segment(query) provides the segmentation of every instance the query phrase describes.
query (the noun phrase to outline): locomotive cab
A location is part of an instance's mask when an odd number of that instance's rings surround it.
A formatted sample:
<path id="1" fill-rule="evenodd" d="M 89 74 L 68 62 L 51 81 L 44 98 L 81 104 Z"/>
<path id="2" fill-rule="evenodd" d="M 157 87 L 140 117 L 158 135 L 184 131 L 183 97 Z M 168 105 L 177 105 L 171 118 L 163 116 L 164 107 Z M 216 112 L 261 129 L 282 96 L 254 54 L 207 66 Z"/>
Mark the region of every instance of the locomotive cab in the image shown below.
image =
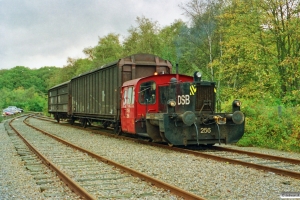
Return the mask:
<path id="1" fill-rule="evenodd" d="M 175 76 L 171 74 L 161 74 L 159 75 L 155 75 L 143 78 L 136 79 L 125 82 L 123 84 L 121 92 L 121 130 L 126 133 L 135 134 L 146 137 L 149 137 L 158 142 L 163 141 L 160 136 L 156 138 L 157 132 L 159 136 L 159 130 L 155 125 L 154 127 L 145 125 L 148 123 L 146 119 L 146 115 L 150 113 L 155 113 L 159 115 L 161 112 L 161 105 L 159 97 L 161 87 L 169 85 L 170 79 Z M 192 81 L 192 77 L 183 75 L 181 75 L 183 81 Z"/>

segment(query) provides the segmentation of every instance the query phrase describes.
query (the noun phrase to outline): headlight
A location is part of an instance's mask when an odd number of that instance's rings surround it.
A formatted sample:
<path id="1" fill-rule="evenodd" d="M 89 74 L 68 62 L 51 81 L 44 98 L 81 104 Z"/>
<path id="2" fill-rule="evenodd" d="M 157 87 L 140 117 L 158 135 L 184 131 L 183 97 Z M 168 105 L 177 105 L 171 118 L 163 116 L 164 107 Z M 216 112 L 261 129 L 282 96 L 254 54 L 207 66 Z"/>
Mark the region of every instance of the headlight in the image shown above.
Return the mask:
<path id="1" fill-rule="evenodd" d="M 202 78 L 200 77 L 202 76 L 200 72 L 196 72 L 195 76 L 196 75 L 198 78 Z"/>
<path id="2" fill-rule="evenodd" d="M 238 100 L 234 100 L 232 104 L 232 112 L 239 111 L 240 110 L 241 102 Z"/>
<path id="3" fill-rule="evenodd" d="M 176 100 L 175 102 L 172 98 L 171 100 L 168 100 L 167 104 L 172 107 L 175 107 L 176 105 Z"/>
<path id="4" fill-rule="evenodd" d="M 233 106 L 240 107 L 241 106 L 241 102 L 238 100 L 234 100 L 233 102 Z"/>
<path id="5" fill-rule="evenodd" d="M 200 72 L 196 71 L 194 74 L 194 81 L 196 82 L 200 82 L 201 80 L 202 74 Z"/>

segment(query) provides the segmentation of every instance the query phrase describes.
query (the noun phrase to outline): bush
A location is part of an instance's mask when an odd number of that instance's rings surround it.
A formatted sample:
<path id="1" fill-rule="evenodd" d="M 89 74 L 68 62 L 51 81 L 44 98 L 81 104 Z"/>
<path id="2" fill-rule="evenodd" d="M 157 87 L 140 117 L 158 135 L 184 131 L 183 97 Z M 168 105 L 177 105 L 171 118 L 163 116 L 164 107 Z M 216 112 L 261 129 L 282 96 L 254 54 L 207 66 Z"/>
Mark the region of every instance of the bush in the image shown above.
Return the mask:
<path id="1" fill-rule="evenodd" d="M 271 106 L 266 106 L 262 103 L 256 104 L 247 106 L 244 111 L 246 116 L 246 124 L 244 137 L 240 140 L 237 144 L 241 146 L 257 146 L 288 151 L 295 151 L 300 152 L 299 138 L 299 125 L 298 127 L 299 122 L 296 122 L 300 113 L 300 108 L 298 107 Z"/>
<path id="2" fill-rule="evenodd" d="M 3 98 L 1 99 L 0 100 L 0 104 L 2 108 L 13 105 L 28 111 L 42 112 L 45 106 L 47 106 L 47 96 L 44 94 L 38 91 L 33 87 L 28 89 L 21 88 L 23 87 L 12 90 L 12 91 L 5 88 L 4 88 L 0 90 Z"/>
<path id="3" fill-rule="evenodd" d="M 262 147 L 281 150 L 288 151 L 300 152 L 300 146 L 299 142 L 300 138 L 299 132 L 300 133 L 299 119 L 300 113 L 300 106 L 291 107 L 282 105 L 276 106 L 271 104 L 277 104 L 277 100 L 266 101 L 254 99 L 255 100 L 240 99 L 242 103 L 241 110 L 245 115 L 246 122 L 244 135 L 241 139 L 237 144 L 239 146 L 251 146 Z M 231 112 L 231 105 L 233 100 L 233 98 L 223 103 L 222 108 L 223 106 L 222 112 Z"/>

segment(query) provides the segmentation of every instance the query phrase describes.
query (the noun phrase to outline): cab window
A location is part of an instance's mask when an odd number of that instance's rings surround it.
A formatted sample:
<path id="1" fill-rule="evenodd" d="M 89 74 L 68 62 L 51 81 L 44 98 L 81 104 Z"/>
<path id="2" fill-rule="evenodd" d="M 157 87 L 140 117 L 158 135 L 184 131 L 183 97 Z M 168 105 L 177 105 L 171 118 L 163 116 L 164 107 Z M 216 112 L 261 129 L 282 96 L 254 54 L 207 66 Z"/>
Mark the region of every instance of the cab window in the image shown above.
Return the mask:
<path id="1" fill-rule="evenodd" d="M 141 84 L 140 86 L 139 97 L 139 102 L 142 104 L 155 104 L 156 102 L 156 83 L 152 81 L 148 82 L 146 82 Z"/>
<path id="2" fill-rule="evenodd" d="M 134 92 L 133 87 L 129 87 L 124 90 L 123 99 L 123 105 L 129 104 L 130 105 L 134 104 Z"/>
<path id="3" fill-rule="evenodd" d="M 134 105 L 134 96 L 133 87 L 129 87 L 128 90 L 128 102 L 127 103 L 132 105 L 133 103 Z"/>

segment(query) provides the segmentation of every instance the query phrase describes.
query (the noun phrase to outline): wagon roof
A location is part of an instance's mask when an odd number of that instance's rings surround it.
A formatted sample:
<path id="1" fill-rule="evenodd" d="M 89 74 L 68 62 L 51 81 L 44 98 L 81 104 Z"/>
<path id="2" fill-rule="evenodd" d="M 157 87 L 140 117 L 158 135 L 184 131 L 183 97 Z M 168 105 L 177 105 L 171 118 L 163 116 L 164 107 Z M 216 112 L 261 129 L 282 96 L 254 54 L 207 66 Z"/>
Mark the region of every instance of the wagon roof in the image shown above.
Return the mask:
<path id="1" fill-rule="evenodd" d="M 71 80 L 64 82 L 54 86 L 49 89 L 50 90 L 54 89 L 67 84 L 71 82 L 69 81 Z"/>
<path id="2" fill-rule="evenodd" d="M 72 78 L 72 79 L 76 79 L 76 78 L 89 74 L 102 69 L 105 68 L 107 68 L 114 65 L 118 63 L 120 61 L 115 61 L 104 65 L 92 70 L 81 74 Z"/>
<path id="3" fill-rule="evenodd" d="M 128 64 L 137 65 L 141 64 L 144 65 L 151 65 L 164 66 L 168 66 L 171 70 L 172 66 L 171 63 L 168 61 L 161 58 L 157 56 L 152 54 L 141 53 L 139 54 L 134 54 L 120 59 L 110 63 L 104 65 L 92 70 L 79 75 L 72 78 L 73 79 L 92 73 L 96 71 L 101 70 L 105 68 L 108 68 L 117 64 L 118 62 L 120 67 L 121 66 Z"/>

